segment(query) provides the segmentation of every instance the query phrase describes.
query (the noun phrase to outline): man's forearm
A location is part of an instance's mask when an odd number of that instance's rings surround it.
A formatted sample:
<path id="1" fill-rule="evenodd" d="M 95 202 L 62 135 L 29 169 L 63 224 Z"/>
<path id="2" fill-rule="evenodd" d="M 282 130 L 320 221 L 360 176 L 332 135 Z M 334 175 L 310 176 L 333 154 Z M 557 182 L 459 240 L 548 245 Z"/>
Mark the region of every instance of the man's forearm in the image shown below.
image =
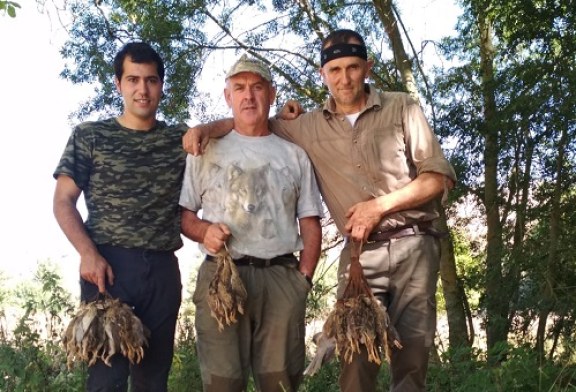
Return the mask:
<path id="1" fill-rule="evenodd" d="M 56 198 L 54 201 L 53 212 L 59 226 L 69 241 L 80 255 L 86 255 L 97 252 L 96 246 L 87 233 L 81 215 L 73 203 L 73 202 Z"/>
<path id="2" fill-rule="evenodd" d="M 203 134 L 212 138 L 215 138 L 223 136 L 229 133 L 234 127 L 234 122 L 233 118 L 225 118 L 198 125 L 196 126 L 201 129 Z"/>
<path id="3" fill-rule="evenodd" d="M 232 118 L 226 118 L 224 119 L 216 120 L 208 123 L 195 125 L 195 127 L 189 128 L 182 138 L 182 144 L 185 151 L 195 156 L 202 154 L 209 142 L 209 138 L 215 138 L 223 136 L 230 132 L 234 126 L 234 122 Z"/>
<path id="4" fill-rule="evenodd" d="M 439 196 L 448 188 L 452 187 L 452 181 L 442 174 L 429 172 L 421 174 L 403 188 L 386 195 L 380 196 L 377 200 L 381 210 L 383 217 L 392 213 L 406 210 L 418 207 Z"/>
<path id="5" fill-rule="evenodd" d="M 203 220 L 198 217 L 196 213 L 186 209 L 182 208 L 181 215 L 181 231 L 184 236 L 194 241 L 199 243 L 203 243 L 206 232 L 211 223 Z"/>
<path id="6" fill-rule="evenodd" d="M 310 278 L 313 277 L 321 252 L 322 232 L 320 221 L 318 217 L 307 217 L 299 220 L 301 237 L 304 245 L 303 249 L 300 253 L 300 264 L 299 269 L 302 273 Z"/>

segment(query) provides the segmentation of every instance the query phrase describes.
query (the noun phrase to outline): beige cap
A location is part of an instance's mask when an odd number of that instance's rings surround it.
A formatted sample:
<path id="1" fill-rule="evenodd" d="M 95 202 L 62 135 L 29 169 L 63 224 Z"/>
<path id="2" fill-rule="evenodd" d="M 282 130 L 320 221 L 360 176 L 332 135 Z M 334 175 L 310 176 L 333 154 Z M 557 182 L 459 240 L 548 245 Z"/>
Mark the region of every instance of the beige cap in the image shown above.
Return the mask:
<path id="1" fill-rule="evenodd" d="M 233 76 L 243 72 L 249 72 L 254 73 L 260 76 L 269 82 L 272 82 L 272 78 L 270 70 L 268 66 L 263 62 L 255 58 L 249 58 L 247 54 L 243 54 L 235 63 L 231 68 L 226 75 L 225 80 Z"/>

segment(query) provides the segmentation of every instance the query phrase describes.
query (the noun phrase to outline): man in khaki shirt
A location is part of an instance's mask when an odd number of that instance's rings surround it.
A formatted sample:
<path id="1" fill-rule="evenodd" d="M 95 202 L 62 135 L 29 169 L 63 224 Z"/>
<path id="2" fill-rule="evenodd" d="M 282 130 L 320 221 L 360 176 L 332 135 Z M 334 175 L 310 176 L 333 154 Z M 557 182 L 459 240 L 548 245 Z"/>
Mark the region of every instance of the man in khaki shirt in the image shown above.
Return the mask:
<path id="1" fill-rule="evenodd" d="M 439 216 L 436 201 L 451 188 L 456 180 L 454 170 L 443 155 L 439 144 L 418 103 L 407 94 L 399 92 L 379 92 L 365 83 L 372 66 L 362 37 L 352 30 L 337 30 L 328 35 L 322 45 L 320 74 L 331 95 L 322 108 L 300 115 L 296 110 L 291 121 L 271 121 L 272 130 L 277 134 L 303 147 L 312 161 L 323 198 L 339 230 L 347 239 L 364 242 L 360 259 L 364 273 L 373 292 L 387 308 L 393 325 L 399 333 L 403 348 L 393 350 L 391 361 L 391 392 L 424 391 L 429 354 L 433 341 L 436 323 L 435 295 L 440 256 L 438 239 L 431 227 L 433 220 Z M 340 379 L 341 390 L 348 392 L 375 392 L 379 366 L 368 361 L 365 349 L 349 363 L 343 363 Z M 184 148 L 197 155 L 207 140 L 205 135 L 218 136 L 233 127 L 229 119 L 197 127 L 184 136 Z M 342 295 L 347 282 L 347 271 L 350 261 L 350 248 L 347 243 L 340 256 L 338 297 Z M 281 114 L 285 118 L 290 117 L 286 108 Z"/>

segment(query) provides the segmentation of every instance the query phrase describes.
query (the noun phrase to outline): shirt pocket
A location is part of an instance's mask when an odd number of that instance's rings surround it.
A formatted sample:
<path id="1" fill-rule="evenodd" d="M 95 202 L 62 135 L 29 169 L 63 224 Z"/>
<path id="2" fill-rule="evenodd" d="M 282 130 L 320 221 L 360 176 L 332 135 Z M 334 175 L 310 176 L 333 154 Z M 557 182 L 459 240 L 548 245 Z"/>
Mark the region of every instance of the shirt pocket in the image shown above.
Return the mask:
<path id="1" fill-rule="evenodd" d="M 390 127 L 382 128 L 376 128 L 367 138 L 364 149 L 367 166 L 375 181 L 390 180 L 394 180 L 402 182 L 411 176 L 412 169 L 407 154 L 407 150 L 402 131 L 400 126 L 391 125 Z"/>

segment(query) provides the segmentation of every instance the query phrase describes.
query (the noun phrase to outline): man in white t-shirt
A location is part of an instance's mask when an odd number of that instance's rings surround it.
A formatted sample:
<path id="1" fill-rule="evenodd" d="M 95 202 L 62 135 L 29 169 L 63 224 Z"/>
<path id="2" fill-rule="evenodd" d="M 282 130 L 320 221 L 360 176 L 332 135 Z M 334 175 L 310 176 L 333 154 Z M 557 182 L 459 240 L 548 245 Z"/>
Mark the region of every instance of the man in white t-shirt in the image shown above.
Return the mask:
<path id="1" fill-rule="evenodd" d="M 296 391 L 302 380 L 305 357 L 305 319 L 306 299 L 320 254 L 322 205 L 311 164 L 305 152 L 299 147 L 270 133 L 268 124 L 269 110 L 276 96 L 269 68 L 262 62 L 243 54 L 226 75 L 225 99 L 233 114 L 235 129 L 224 137 L 212 141 L 204 156 L 188 156 L 180 203 L 182 207 L 182 233 L 197 242 L 207 255 L 199 270 L 195 293 L 197 344 L 204 391 L 232 392 L 245 390 L 251 372 L 260 391 Z M 225 245 L 234 260 L 248 295 L 245 312 L 237 322 L 219 331 L 217 322 L 211 315 L 207 300 L 209 283 L 216 270 L 215 256 Z M 202 219 L 197 214 L 202 209 Z M 293 253 L 299 251 L 299 259 Z"/>

